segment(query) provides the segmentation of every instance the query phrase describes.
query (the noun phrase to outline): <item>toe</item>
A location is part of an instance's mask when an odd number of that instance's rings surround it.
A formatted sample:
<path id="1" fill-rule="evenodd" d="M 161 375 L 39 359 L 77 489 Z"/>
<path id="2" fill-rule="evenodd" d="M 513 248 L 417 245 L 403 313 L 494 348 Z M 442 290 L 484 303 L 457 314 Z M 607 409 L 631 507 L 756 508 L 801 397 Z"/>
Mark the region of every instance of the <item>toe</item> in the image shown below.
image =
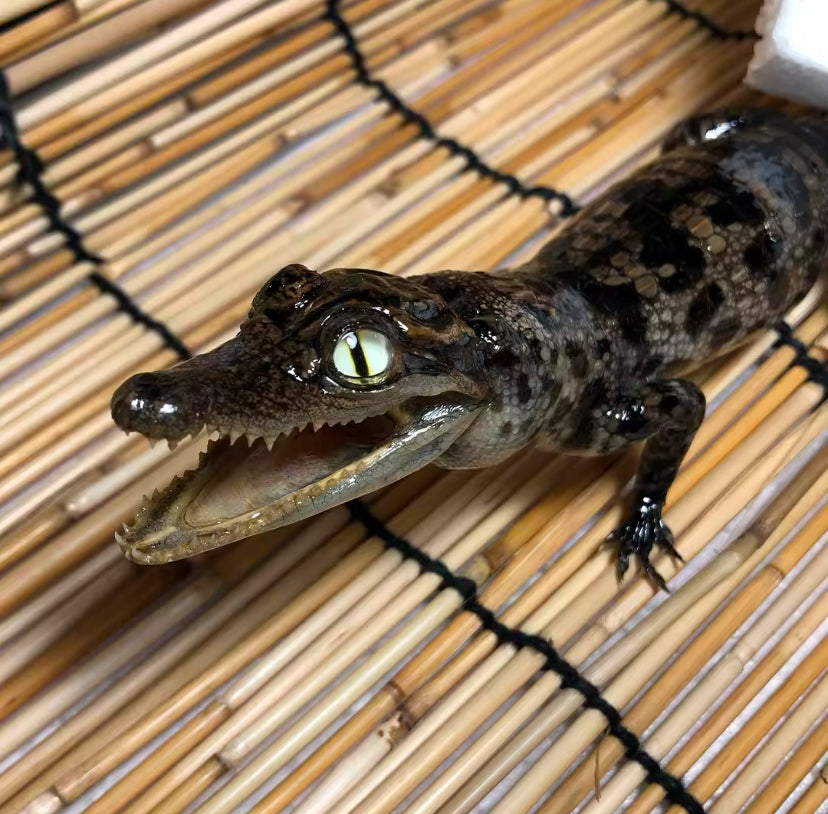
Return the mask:
<path id="1" fill-rule="evenodd" d="M 654 567 L 648 559 L 643 559 L 642 562 L 643 569 L 652 582 L 661 590 L 665 591 L 666 593 L 670 593 L 665 580 Z"/>

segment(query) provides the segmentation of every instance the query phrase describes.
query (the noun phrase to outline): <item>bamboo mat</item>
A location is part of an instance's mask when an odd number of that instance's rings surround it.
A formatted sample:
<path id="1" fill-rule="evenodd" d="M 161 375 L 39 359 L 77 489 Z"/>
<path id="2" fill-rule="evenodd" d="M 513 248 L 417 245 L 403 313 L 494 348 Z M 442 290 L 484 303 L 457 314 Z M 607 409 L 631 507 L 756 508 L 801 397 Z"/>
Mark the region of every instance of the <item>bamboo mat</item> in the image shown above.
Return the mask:
<path id="1" fill-rule="evenodd" d="M 685 115 L 729 103 L 779 104 L 741 86 L 751 40 L 719 36 L 673 3 L 623 0 L 355 0 L 340 4 L 366 62 L 360 67 L 320 0 L 5 0 L 0 6 L 0 54 L 19 143 L 0 159 L 0 812 L 418 812 L 681 812 L 607 731 L 607 721 L 531 647 L 497 638 L 452 585 L 387 544 L 344 508 L 185 562 L 143 569 L 124 561 L 112 535 L 148 492 L 191 464 L 198 452 L 185 443 L 172 452 L 118 432 L 108 416 L 108 397 L 124 377 L 212 347 L 233 334 L 258 286 L 282 265 L 373 267 L 406 275 L 443 268 L 493 268 L 526 259 L 562 220 L 568 199 L 583 203 L 655 152 L 663 135 Z M 818 291 L 789 315 L 790 335 L 771 333 L 699 375 L 712 409 L 670 494 L 667 517 L 688 565 L 657 561 L 674 592 L 656 595 L 636 570 L 620 587 L 601 540 L 620 518 L 637 452 L 607 459 L 558 459 L 529 450 L 502 467 L 472 472 L 421 471 L 366 500 L 375 519 L 477 587 L 477 597 L 504 625 L 547 639 L 617 710 L 648 753 L 715 814 L 824 811 L 828 784 L 826 428 L 821 387 L 808 375 L 827 353 L 828 315 Z M 691 0 L 726 31 L 751 29 L 758 0 Z M 392 110 L 385 88 L 425 119 Z"/>

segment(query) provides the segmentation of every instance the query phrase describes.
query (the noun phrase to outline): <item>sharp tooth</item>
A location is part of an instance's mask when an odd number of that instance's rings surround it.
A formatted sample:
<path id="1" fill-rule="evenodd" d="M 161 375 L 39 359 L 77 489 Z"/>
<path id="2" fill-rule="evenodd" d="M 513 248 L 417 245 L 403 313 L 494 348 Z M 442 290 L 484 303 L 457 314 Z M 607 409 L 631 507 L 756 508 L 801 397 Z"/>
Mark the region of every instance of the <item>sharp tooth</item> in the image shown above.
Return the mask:
<path id="1" fill-rule="evenodd" d="M 245 434 L 242 430 L 231 429 L 229 436 L 231 444 L 235 444 L 236 441 Z"/>
<path id="2" fill-rule="evenodd" d="M 272 451 L 277 439 L 275 436 L 269 436 L 262 439 L 268 450 L 268 451 Z"/>
<path id="3" fill-rule="evenodd" d="M 325 422 L 323 421 L 314 421 L 313 424 L 314 431 L 317 432 L 323 427 L 325 426 Z"/>
<path id="4" fill-rule="evenodd" d="M 115 531 L 114 535 L 115 539 L 119 546 L 123 546 L 125 544 L 124 537 L 117 531 Z"/>

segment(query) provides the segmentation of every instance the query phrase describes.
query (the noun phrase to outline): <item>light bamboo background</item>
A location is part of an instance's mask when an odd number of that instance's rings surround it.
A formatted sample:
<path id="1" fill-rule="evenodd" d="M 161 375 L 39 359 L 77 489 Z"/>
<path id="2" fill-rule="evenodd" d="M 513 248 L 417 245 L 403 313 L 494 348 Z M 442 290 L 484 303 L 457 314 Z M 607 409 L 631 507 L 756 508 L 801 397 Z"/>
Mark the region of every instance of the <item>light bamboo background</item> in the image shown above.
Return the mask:
<path id="1" fill-rule="evenodd" d="M 127 374 L 174 363 L 174 354 L 85 280 L 93 266 L 76 262 L 17 183 L 11 153 L 1 153 L 0 167 L 0 812 L 361 812 L 649 812 L 661 809 L 662 795 L 603 733 L 605 722 L 541 668 L 541 656 L 497 644 L 461 606 L 461 598 L 365 533 L 343 509 L 185 563 L 141 569 L 123 560 L 112 535 L 146 493 L 192 462 L 195 452 L 185 444 L 172 453 L 116 431 L 108 415 L 108 396 Z M 0 50 L 22 138 L 43 157 L 45 179 L 107 274 L 198 351 L 231 336 L 261 283 L 284 264 L 373 267 L 404 274 L 444 268 L 491 268 L 526 258 L 548 237 L 556 215 L 539 200 L 515 198 L 422 139 L 354 81 L 346 55 L 315 0 L 2 0 L 0 24 L 32 15 L 0 32 Z M 688 566 L 658 561 L 675 592 L 657 596 L 636 572 L 618 587 L 610 554 L 597 545 L 619 519 L 636 452 L 605 460 L 555 459 L 530 451 L 501 468 L 471 472 L 422 471 L 370 499 L 372 510 L 394 530 L 480 585 L 482 600 L 509 624 L 549 637 L 624 712 L 625 721 L 714 814 L 806 814 L 825 804 L 828 687 L 825 411 L 815 411 L 822 393 L 771 333 L 699 376 L 713 408 L 671 493 L 668 517 Z M 727 103 L 778 104 L 739 85 L 752 44 L 720 41 L 648 0 L 353 0 L 343 5 L 373 69 L 444 133 L 472 146 L 492 165 L 585 201 L 652 154 L 665 131 L 687 114 Z M 828 317 L 818 291 L 789 316 L 797 337 L 822 361 L 828 342 Z M 758 0 L 687 0 L 726 27 L 751 28 Z"/>

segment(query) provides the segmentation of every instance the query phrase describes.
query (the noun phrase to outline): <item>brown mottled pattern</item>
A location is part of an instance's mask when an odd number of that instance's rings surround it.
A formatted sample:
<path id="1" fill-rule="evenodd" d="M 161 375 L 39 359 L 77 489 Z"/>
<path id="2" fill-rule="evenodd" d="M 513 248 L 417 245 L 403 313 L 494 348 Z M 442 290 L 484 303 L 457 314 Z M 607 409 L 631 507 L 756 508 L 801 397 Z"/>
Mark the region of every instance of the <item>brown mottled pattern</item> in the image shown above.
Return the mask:
<path id="1" fill-rule="evenodd" d="M 726 111 L 683 123 L 670 138 L 664 154 L 588 206 L 524 268 L 487 274 L 447 271 L 403 279 L 370 270 L 334 269 L 320 275 L 296 264 L 282 269 L 259 292 L 238 337 L 215 351 L 166 371 L 132 377 L 113 397 L 113 417 L 125 429 L 174 440 L 207 427 L 226 435 L 262 436 L 267 443 L 310 422 L 338 424 L 384 415 L 393 422 L 395 455 L 347 477 L 318 480 L 257 513 L 256 530 L 290 522 L 388 482 L 432 460 L 445 467 L 478 467 L 498 463 L 531 442 L 580 455 L 601 454 L 646 439 L 629 518 L 617 533 L 620 571 L 636 553 L 655 582 L 664 584 L 647 559 L 654 544 L 673 552 L 671 534 L 661 520 L 661 505 L 704 413 L 704 397 L 693 384 L 672 375 L 677 366 L 700 364 L 725 347 L 776 321 L 809 290 L 826 258 L 828 123 L 819 117 L 789 118 L 769 110 Z M 187 479 L 144 512 L 126 547 L 151 562 L 175 558 L 252 533 L 251 526 L 229 517 L 208 534 L 186 525 Z M 332 368 L 332 349 L 348 330 L 367 329 L 382 333 L 394 352 L 381 378 L 363 383 L 343 381 Z M 415 455 L 405 450 L 418 433 L 431 433 L 429 444 Z M 152 529 L 152 552 L 146 544 L 146 529 Z"/>

